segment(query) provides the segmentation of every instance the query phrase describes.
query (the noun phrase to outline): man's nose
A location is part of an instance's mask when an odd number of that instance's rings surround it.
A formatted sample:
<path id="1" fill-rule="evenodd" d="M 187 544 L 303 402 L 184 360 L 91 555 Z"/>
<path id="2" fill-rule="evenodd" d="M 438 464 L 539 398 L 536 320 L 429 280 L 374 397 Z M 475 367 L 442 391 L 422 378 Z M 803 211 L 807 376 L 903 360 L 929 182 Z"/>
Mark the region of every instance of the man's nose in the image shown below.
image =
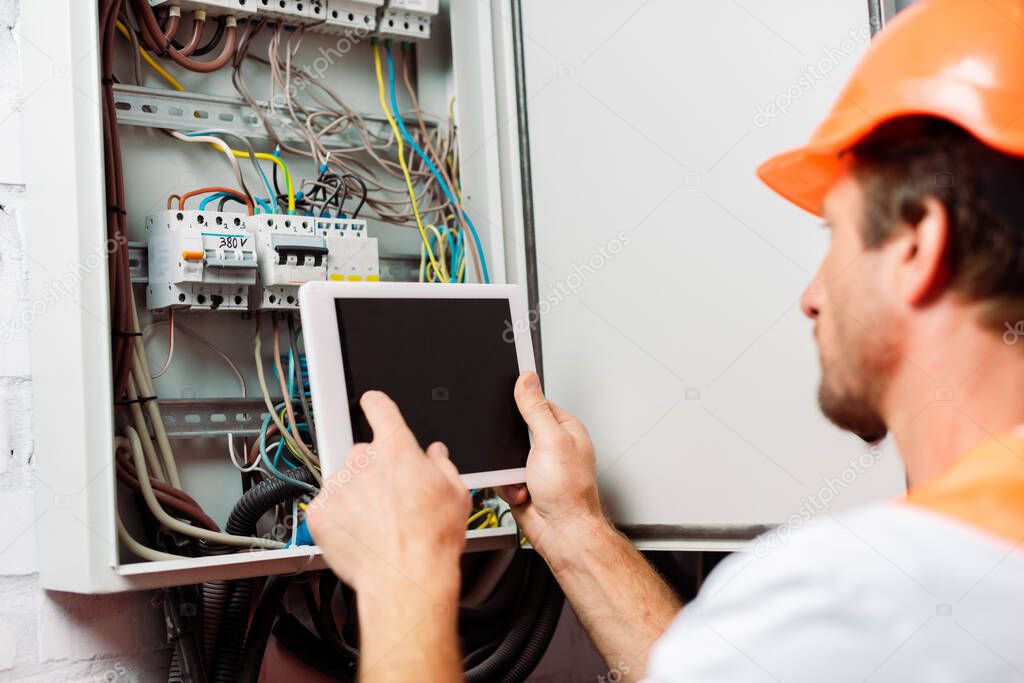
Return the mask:
<path id="1" fill-rule="evenodd" d="M 812 320 L 816 320 L 820 312 L 822 303 L 826 295 L 826 287 L 824 281 L 817 277 L 809 283 L 805 289 L 801 298 L 801 308 L 804 314 Z"/>

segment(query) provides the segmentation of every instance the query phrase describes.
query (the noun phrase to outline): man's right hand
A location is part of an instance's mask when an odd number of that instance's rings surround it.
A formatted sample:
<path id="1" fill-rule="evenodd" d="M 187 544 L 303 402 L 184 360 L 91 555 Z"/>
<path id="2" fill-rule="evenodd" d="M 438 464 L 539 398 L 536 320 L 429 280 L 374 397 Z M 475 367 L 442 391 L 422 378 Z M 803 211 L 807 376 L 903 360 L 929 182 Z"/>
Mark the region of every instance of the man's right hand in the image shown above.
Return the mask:
<path id="1" fill-rule="evenodd" d="M 498 488 L 497 492 L 508 502 L 519 525 L 527 539 L 550 563 L 553 559 L 551 551 L 559 545 L 557 539 L 596 522 L 604 523 L 597 487 L 594 449 L 586 429 L 579 420 L 546 399 L 536 372 L 522 373 L 516 384 L 514 394 L 517 405 L 533 436 L 533 445 L 526 463 L 526 483 Z"/>
<path id="2" fill-rule="evenodd" d="M 498 492 L 509 504 L 522 531 L 550 567 L 579 618 L 608 665 L 621 674 L 623 682 L 642 679 L 651 642 L 659 638 L 681 608 L 678 598 L 623 535 L 619 534 L 602 514 L 598 493 L 594 449 L 585 427 L 574 417 L 545 399 L 537 375 L 531 372 L 521 375 L 514 390 L 516 403 L 533 436 L 533 445 L 526 464 L 526 483 L 498 488 Z"/>

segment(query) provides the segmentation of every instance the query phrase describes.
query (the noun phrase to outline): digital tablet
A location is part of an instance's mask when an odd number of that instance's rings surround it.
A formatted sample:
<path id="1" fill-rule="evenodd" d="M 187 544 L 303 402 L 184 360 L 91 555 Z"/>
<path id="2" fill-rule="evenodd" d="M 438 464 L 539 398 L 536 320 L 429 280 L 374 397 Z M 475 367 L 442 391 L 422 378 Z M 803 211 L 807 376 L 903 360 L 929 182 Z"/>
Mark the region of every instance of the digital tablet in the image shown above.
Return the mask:
<path id="1" fill-rule="evenodd" d="M 382 390 L 396 402 L 413 433 L 424 448 L 434 441 L 444 442 L 468 489 L 525 482 L 525 465 L 530 446 L 530 434 L 514 403 L 513 389 L 520 372 L 535 369 L 525 300 L 520 287 L 511 285 L 328 282 L 306 282 L 299 291 L 300 309 L 316 425 L 317 448 L 325 478 L 343 469 L 346 455 L 355 443 L 372 441 L 373 435 L 357 401 L 368 390 Z"/>

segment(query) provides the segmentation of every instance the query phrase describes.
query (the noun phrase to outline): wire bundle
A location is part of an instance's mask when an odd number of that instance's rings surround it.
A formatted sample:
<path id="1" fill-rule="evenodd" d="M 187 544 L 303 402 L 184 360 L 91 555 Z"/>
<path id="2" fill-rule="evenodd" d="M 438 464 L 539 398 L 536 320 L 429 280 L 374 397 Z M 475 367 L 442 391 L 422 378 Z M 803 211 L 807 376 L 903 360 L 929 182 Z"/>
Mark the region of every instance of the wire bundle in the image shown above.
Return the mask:
<path id="1" fill-rule="evenodd" d="M 430 270 L 422 280 L 456 282 L 464 280 L 452 265 L 434 257 L 434 248 L 426 226 L 452 224 L 451 232 L 469 231 L 475 251 L 478 280 L 491 281 L 480 238 L 461 201 L 461 192 L 457 183 L 458 156 L 455 152 L 455 131 L 451 109 L 446 130 L 436 125 L 433 135 L 429 131 L 409 74 L 413 53 L 405 48 L 403 81 L 414 108 L 418 130 L 411 134 L 400 113 L 396 93 L 394 64 L 390 44 L 386 45 L 391 108 L 386 101 L 378 49 L 374 44 L 376 74 L 380 92 L 380 104 L 391 131 L 390 138 L 349 107 L 320 79 L 311 78 L 293 66 L 292 60 L 303 40 L 305 25 L 286 38 L 282 23 L 273 28 L 266 59 L 250 54 L 253 38 L 269 25 L 266 19 L 248 23 L 245 34 L 239 39 L 233 19 L 218 25 L 217 34 L 202 48 L 205 55 L 219 36 L 225 36 L 221 55 L 209 62 L 196 62 L 188 56 L 198 52 L 205 19 L 203 12 L 194 15 L 192 37 L 186 46 L 174 41 L 181 13 L 172 8 L 163 27 L 146 0 L 133 0 L 139 26 L 131 34 L 122 24 L 121 29 L 136 46 L 136 51 L 173 87 L 182 91 L 182 86 L 150 57 L 139 43 L 160 56 L 168 56 L 184 68 L 205 73 L 232 64 L 232 80 L 237 90 L 251 105 L 278 148 L 276 154 L 256 153 L 245 140 L 249 152 L 231 149 L 219 139 L 209 135 L 174 133 L 180 140 L 188 137 L 215 145 L 229 156 L 250 158 L 263 181 L 267 178 L 254 159 L 273 160 L 275 188 L 263 202 L 248 191 L 237 165 L 232 164 L 244 195 L 266 212 L 276 212 L 281 194 L 277 189 L 277 166 L 283 171 L 288 185 L 287 212 L 322 216 L 344 187 L 345 193 L 334 215 L 341 218 L 345 195 L 358 184 L 362 199 L 353 216 L 365 205 L 382 220 L 396 224 L 414 224 L 420 232 L 424 258 L 430 262 Z M 286 144 L 242 77 L 242 67 L 247 59 L 268 65 L 271 75 L 271 115 L 287 131 L 306 140 L 309 150 Z M 321 165 L 320 177 L 308 182 L 315 196 L 312 201 L 295 194 L 287 168 L 280 160 L 281 150 L 310 157 Z M 371 168 L 359 157 L 365 153 L 381 172 L 404 179 L 408 200 L 384 198 L 403 191 L 377 180 Z M 323 138 L 355 130 L 363 145 L 352 147 L 328 146 Z M 295 95 L 299 91 L 308 95 L 308 104 Z M 325 173 L 331 165 L 338 167 L 339 173 Z M 394 147 L 398 163 L 387 155 Z M 284 100 L 279 112 L 276 102 Z M 407 160 L 404 147 L 411 149 Z M 452 244 L 448 253 L 456 253 Z M 459 256 L 465 260 L 466 249 Z"/>
<path id="2" fill-rule="evenodd" d="M 195 61 L 189 57 L 195 53 L 202 35 L 205 22 L 205 13 L 196 12 L 194 16 L 194 25 L 192 38 L 188 44 L 179 49 L 174 46 L 174 39 L 180 20 L 180 10 L 171 8 L 167 22 L 162 28 L 148 0 L 134 0 L 134 10 L 140 21 L 140 31 L 143 42 L 149 50 L 161 56 L 168 56 L 178 65 L 188 70 L 200 73 L 209 73 L 219 70 L 229 63 L 237 45 L 237 22 L 233 16 L 228 16 L 225 20 L 225 28 L 221 51 L 214 59 L 206 62 Z"/>

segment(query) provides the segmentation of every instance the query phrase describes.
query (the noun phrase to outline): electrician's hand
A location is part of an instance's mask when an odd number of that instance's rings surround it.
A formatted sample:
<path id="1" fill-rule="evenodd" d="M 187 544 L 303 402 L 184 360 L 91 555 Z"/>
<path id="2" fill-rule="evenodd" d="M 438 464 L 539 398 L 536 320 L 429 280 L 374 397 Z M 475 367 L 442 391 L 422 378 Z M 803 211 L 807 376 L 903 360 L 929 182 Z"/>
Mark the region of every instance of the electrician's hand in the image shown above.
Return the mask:
<path id="1" fill-rule="evenodd" d="M 363 394 L 360 404 L 373 431 L 373 443 L 353 446 L 341 471 L 325 478 L 321 491 L 308 508 L 308 527 L 331 569 L 358 592 L 423 591 L 439 601 L 459 592 L 459 559 L 464 548 L 466 524 L 471 505 L 469 494 L 443 444 L 434 442 L 424 453 L 393 401 L 382 392 L 372 391 Z"/>
<path id="2" fill-rule="evenodd" d="M 533 445 L 526 464 L 526 483 L 498 488 L 497 492 L 511 506 L 514 517 L 528 540 L 551 563 L 559 547 L 569 547 L 561 542 L 579 530 L 604 520 L 598 496 L 594 449 L 586 429 L 580 421 L 545 398 L 537 374 L 528 372 L 522 374 L 516 384 L 514 394 L 517 405 L 533 436 Z"/>

